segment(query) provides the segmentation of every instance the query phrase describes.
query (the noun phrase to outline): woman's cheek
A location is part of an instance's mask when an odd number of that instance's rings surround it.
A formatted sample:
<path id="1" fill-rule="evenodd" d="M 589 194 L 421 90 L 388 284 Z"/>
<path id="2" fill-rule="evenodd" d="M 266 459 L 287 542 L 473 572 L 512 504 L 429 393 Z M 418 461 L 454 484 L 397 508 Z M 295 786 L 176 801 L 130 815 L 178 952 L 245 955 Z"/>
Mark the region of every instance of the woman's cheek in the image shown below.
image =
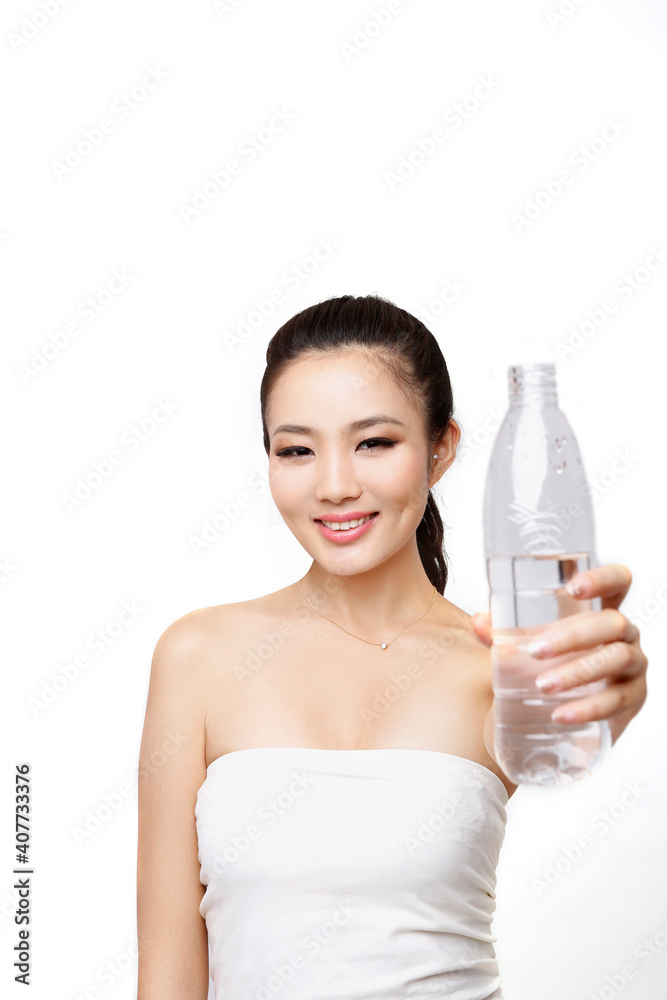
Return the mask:
<path id="1" fill-rule="evenodd" d="M 429 490 L 428 477 L 424 470 L 421 457 L 404 458 L 383 470 L 384 495 L 395 503 L 397 507 L 410 511 L 421 514 L 427 502 Z"/>

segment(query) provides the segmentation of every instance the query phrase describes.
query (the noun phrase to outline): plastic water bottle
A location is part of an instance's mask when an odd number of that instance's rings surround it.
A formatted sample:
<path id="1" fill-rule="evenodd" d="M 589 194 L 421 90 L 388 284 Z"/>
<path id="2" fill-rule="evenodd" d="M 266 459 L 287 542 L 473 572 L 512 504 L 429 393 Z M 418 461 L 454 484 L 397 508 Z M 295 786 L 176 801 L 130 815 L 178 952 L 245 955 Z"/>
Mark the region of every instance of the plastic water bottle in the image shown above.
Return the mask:
<path id="1" fill-rule="evenodd" d="M 509 409 L 495 439 L 486 480 L 484 499 L 484 539 L 490 598 L 493 685 L 495 718 L 494 753 L 505 774 L 516 784 L 561 785 L 588 774 L 612 745 L 608 720 L 567 724 L 551 722 L 551 713 L 561 703 L 582 698 L 606 687 L 606 680 L 590 682 L 564 692 L 542 693 L 533 681 L 542 672 L 603 648 L 601 646 L 539 660 L 519 648 L 540 636 L 544 625 L 567 616 L 600 611 L 601 599 L 583 600 L 570 596 L 564 588 L 571 577 L 599 564 L 596 557 L 594 523 L 590 493 L 577 442 L 564 413 L 558 408 L 555 364 L 546 362 L 516 365 L 508 367 Z"/>

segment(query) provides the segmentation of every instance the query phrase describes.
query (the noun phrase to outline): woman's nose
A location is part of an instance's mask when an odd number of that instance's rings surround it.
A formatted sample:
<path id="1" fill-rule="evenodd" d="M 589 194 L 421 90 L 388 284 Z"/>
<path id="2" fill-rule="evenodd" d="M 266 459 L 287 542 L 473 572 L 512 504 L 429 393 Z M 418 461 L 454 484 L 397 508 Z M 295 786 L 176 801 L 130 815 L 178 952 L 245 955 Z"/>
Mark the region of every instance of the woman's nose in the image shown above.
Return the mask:
<path id="1" fill-rule="evenodd" d="M 337 453 L 329 453 L 331 454 L 318 456 L 315 468 L 315 494 L 317 499 L 321 501 L 326 500 L 336 503 L 348 497 L 353 497 L 359 495 L 359 483 L 353 461 Z"/>

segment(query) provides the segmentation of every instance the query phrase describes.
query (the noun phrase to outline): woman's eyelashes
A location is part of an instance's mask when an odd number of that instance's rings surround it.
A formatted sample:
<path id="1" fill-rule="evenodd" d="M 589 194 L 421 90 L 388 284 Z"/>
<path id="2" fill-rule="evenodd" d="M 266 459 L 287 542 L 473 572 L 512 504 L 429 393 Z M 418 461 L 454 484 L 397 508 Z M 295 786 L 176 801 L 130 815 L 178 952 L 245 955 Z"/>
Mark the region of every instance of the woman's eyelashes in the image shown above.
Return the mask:
<path id="1" fill-rule="evenodd" d="M 367 451 L 373 451 L 377 446 L 386 447 L 393 447 L 397 442 L 389 439 L 374 438 L 364 440 L 360 443 L 359 448 L 363 445 L 367 444 L 371 447 L 361 449 Z M 303 453 L 311 450 L 302 446 L 294 446 L 286 449 L 283 449 L 276 453 L 277 457 L 287 457 L 291 456 L 298 457 L 296 452 Z"/>

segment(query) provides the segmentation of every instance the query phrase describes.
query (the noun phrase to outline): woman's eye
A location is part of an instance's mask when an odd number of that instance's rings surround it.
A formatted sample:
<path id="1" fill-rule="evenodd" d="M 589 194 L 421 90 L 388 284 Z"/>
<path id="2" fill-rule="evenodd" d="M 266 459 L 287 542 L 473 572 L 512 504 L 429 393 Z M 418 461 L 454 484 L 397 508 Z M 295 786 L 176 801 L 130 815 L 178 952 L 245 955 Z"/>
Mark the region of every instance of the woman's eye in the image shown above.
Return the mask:
<path id="1" fill-rule="evenodd" d="M 308 451 L 308 449 L 298 446 L 293 447 L 276 452 L 277 457 L 285 457 L 290 456 L 294 454 Z"/>
<path id="2" fill-rule="evenodd" d="M 395 442 L 391 440 L 378 438 L 372 439 L 367 439 L 361 443 L 359 447 L 363 444 L 369 444 L 371 447 L 368 449 L 363 450 L 371 450 L 377 446 L 377 445 L 381 445 L 387 447 L 393 446 Z"/>
<path id="3" fill-rule="evenodd" d="M 358 447 L 366 444 L 370 447 L 361 449 L 370 451 L 379 446 L 386 447 L 391 447 L 397 443 L 393 440 L 377 438 L 363 440 Z M 287 457 L 292 455 L 297 456 L 297 452 L 301 454 L 311 450 L 301 446 L 295 446 L 282 450 L 276 453 L 277 457 Z"/>

